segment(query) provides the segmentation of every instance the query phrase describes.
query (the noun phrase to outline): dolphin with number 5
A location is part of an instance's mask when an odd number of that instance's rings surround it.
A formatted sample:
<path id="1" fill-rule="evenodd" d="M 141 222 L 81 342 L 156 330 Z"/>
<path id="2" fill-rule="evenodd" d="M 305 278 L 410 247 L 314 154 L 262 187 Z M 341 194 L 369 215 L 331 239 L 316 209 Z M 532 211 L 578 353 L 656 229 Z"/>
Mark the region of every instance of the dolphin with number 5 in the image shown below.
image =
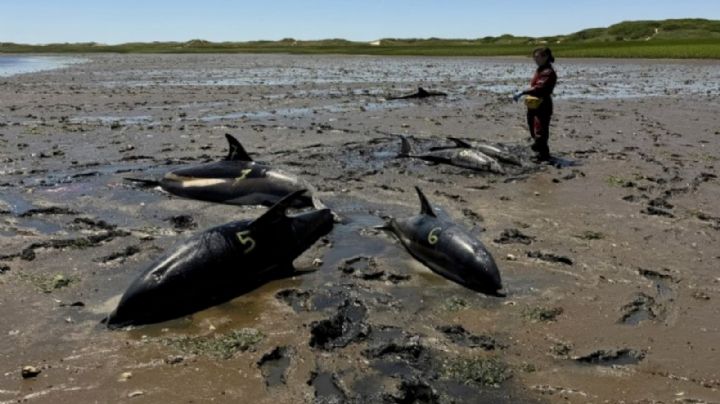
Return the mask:
<path id="1" fill-rule="evenodd" d="M 153 186 L 158 185 L 166 191 L 172 194 L 192 199 L 235 205 L 260 205 L 271 206 L 290 193 L 304 188 L 311 192 L 293 200 L 293 207 L 314 207 L 320 209 L 326 207 L 314 194 L 314 189 L 310 184 L 294 175 L 262 162 L 257 162 L 252 159 L 237 139 L 229 134 L 225 134 L 230 148 L 227 157 L 223 160 L 176 169 L 169 172 L 159 181 L 126 178 L 126 180 L 144 183 Z"/>
<path id="2" fill-rule="evenodd" d="M 421 213 L 415 216 L 402 219 L 391 218 L 385 225 L 378 227 L 394 234 L 411 255 L 433 271 L 449 279 L 469 288 L 489 295 L 504 296 L 501 291 L 503 287 L 499 270 L 492 256 L 485 247 L 482 242 L 453 221 L 448 214 L 441 209 L 434 209 L 420 189 L 415 187 L 421 203 Z"/>
<path id="3" fill-rule="evenodd" d="M 305 191 L 301 190 L 288 195 L 255 220 L 235 221 L 206 230 L 177 245 L 170 253 L 162 257 L 141 272 L 124 293 L 117 307 L 106 319 L 108 327 L 115 328 L 124 326 L 157 322 L 179 317 L 229 300 L 257 287 L 270 280 L 295 275 L 292 262 L 319 239 L 331 231 L 334 223 L 332 214 L 329 209 L 314 210 L 288 216 L 285 211 L 296 202 Z"/>

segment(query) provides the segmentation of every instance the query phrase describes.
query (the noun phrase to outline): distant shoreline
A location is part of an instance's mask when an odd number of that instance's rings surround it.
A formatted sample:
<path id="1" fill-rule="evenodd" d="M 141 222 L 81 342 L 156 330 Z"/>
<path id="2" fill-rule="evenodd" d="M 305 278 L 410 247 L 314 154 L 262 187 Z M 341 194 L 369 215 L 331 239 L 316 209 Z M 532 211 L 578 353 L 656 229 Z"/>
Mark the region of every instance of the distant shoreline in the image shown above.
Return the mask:
<path id="1" fill-rule="evenodd" d="M 386 44 L 373 45 L 366 43 L 327 41 L 309 41 L 288 43 L 287 41 L 242 43 L 216 43 L 201 41 L 192 41 L 184 43 L 141 43 L 114 45 L 79 44 L 24 45 L 0 43 L 0 54 L 64 54 L 121 53 L 182 54 L 205 53 L 210 54 L 245 53 L 268 54 L 306 54 L 310 55 L 327 54 L 387 56 L 438 56 L 445 57 L 462 56 L 475 57 L 484 56 L 501 57 L 529 55 L 539 43 L 509 44 L 487 44 L 455 40 L 424 40 L 420 41 L 397 41 Z M 720 40 L 714 39 L 699 40 L 626 41 L 610 42 L 545 44 L 552 48 L 556 56 L 562 58 L 613 58 L 680 59 L 720 59 Z"/>

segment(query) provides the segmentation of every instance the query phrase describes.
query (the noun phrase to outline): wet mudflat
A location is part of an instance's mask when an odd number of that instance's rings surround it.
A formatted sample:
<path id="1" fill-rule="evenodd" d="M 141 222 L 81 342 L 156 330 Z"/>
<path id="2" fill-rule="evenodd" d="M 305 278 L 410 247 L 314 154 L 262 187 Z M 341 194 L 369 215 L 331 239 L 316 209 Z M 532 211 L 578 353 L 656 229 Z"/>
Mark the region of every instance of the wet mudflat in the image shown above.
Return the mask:
<path id="1" fill-rule="evenodd" d="M 711 62 L 562 61 L 551 144 L 558 156 L 576 164 L 558 167 L 531 164 L 499 176 L 395 157 L 401 145 L 395 134 L 407 134 L 421 151 L 450 143 L 445 136 L 505 143 L 521 150 L 527 145 L 522 106 L 507 101 L 509 92 L 524 85 L 532 70 L 529 59 L 451 59 L 252 55 L 140 56 L 92 55 L 86 64 L 0 79 L 0 314 L 0 402 L 238 402 L 719 402 L 720 229 L 718 156 L 720 152 L 719 68 Z M 153 178 L 182 165 L 219 159 L 226 154 L 225 132 L 237 136 L 253 156 L 301 176 L 317 187 L 321 198 L 346 220 L 295 262 L 297 268 L 310 273 L 271 282 L 225 304 L 166 323 L 110 332 L 99 324 L 137 273 L 174 244 L 199 230 L 233 220 L 260 216 L 264 208 L 224 206 L 178 198 L 122 180 L 124 176 Z M 412 259 L 392 236 L 372 228 L 386 216 L 403 217 L 419 212 L 413 185 L 421 186 L 430 200 L 479 236 L 497 260 L 508 295 L 504 298 L 487 297 L 445 280 Z M 411 93 L 419 86 L 449 94 L 441 99 L 387 100 L 390 96 Z"/>

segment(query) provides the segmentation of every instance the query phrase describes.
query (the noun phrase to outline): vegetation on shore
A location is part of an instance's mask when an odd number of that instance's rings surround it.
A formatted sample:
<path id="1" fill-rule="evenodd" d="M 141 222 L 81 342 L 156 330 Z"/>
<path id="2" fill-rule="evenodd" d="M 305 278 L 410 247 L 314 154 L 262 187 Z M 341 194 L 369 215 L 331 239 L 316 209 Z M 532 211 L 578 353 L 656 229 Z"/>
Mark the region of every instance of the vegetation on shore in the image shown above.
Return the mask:
<path id="1" fill-rule="evenodd" d="M 558 57 L 657 58 L 687 58 L 720 59 L 720 21 L 700 19 L 675 19 L 677 20 L 623 22 L 606 28 L 592 28 L 570 34 L 535 38 L 506 35 L 473 39 L 397 39 L 389 38 L 371 42 L 356 42 L 339 39 L 304 41 L 287 38 L 279 41 L 211 42 L 197 39 L 185 42 L 158 42 L 109 45 L 94 43 L 70 43 L 39 45 L 28 45 L 9 43 L 0 43 L 0 53 L 229 53 L 280 53 L 303 54 L 351 54 L 399 56 L 419 55 L 426 56 L 502 56 L 527 55 L 535 47 L 544 45 L 551 46 Z"/>

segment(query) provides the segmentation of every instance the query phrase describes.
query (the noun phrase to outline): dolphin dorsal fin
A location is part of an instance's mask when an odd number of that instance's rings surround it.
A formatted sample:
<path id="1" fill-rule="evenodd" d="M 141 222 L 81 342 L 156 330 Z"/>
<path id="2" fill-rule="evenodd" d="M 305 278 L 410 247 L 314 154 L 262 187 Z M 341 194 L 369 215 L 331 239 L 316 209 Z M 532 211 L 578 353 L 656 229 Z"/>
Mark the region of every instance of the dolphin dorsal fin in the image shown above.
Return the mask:
<path id="1" fill-rule="evenodd" d="M 224 134 L 229 144 L 229 152 L 226 160 L 231 161 L 253 161 L 240 143 L 236 138 L 229 134 Z"/>
<path id="2" fill-rule="evenodd" d="M 469 143 L 461 139 L 454 137 L 447 137 L 447 139 L 455 143 L 458 147 L 465 148 L 472 148 L 472 145 Z"/>
<path id="3" fill-rule="evenodd" d="M 407 157 L 411 155 L 413 153 L 412 148 L 406 136 L 402 135 L 399 135 L 399 136 L 401 140 L 401 149 L 399 155 L 398 153 L 398 157 Z"/>
<path id="4" fill-rule="evenodd" d="M 256 228 L 266 223 L 270 223 L 275 221 L 278 219 L 286 217 L 286 211 L 296 199 L 306 192 L 305 188 L 293 192 L 287 195 L 268 209 L 265 213 L 253 221 L 250 226 Z"/>
<path id="5" fill-rule="evenodd" d="M 429 95 L 428 91 L 421 87 L 418 87 L 418 92 L 416 93 L 420 96 L 425 96 Z"/>
<path id="6" fill-rule="evenodd" d="M 415 186 L 417 193 L 421 203 L 421 214 L 425 214 L 430 216 L 437 217 L 430 204 L 428 200 L 419 187 Z"/>

